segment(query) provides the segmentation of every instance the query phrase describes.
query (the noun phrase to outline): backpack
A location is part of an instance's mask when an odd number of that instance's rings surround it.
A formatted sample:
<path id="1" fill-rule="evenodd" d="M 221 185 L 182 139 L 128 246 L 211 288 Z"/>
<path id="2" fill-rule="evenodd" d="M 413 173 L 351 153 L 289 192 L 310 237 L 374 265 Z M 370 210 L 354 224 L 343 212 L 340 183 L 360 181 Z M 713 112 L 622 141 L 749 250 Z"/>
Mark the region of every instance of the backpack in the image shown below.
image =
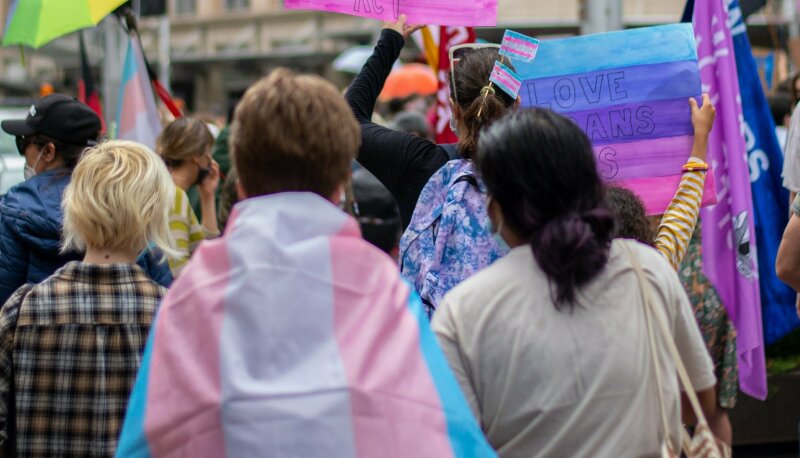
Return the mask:
<path id="1" fill-rule="evenodd" d="M 506 254 L 490 233 L 484 195 L 480 190 L 473 163 L 459 158 L 448 162 L 432 176 L 421 192 L 410 223 L 400 240 L 400 260 L 401 274 L 414 285 L 424 304 L 429 319 L 445 294 L 456 285 Z"/>

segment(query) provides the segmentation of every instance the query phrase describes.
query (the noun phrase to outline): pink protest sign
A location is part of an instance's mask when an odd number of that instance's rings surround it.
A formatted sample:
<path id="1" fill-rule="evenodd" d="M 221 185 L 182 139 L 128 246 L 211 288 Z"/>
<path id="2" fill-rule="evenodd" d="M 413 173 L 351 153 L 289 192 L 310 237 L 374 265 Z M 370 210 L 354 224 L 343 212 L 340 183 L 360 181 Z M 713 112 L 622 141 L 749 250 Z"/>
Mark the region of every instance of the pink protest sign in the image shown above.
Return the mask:
<path id="1" fill-rule="evenodd" d="M 405 14 L 409 24 L 421 24 L 459 26 L 496 26 L 497 0 L 285 0 L 285 8 L 290 9 L 300 9 L 326 11 L 384 20 L 395 20 L 400 14 Z"/>
<path id="2" fill-rule="evenodd" d="M 663 213 L 674 195 L 682 175 L 682 168 L 691 154 L 694 135 L 688 98 L 701 96 L 700 72 L 691 24 L 678 24 L 539 42 L 535 59 L 529 62 L 517 57 L 510 58 L 523 82 L 520 94 L 522 105 L 552 109 L 574 120 L 585 132 L 593 144 L 599 170 L 605 180 L 631 189 L 640 197 L 650 215 Z M 714 176 L 710 173 L 706 178 L 703 205 L 711 205 L 717 203 Z M 653 46 L 653 43 L 669 43 L 671 46 Z"/>

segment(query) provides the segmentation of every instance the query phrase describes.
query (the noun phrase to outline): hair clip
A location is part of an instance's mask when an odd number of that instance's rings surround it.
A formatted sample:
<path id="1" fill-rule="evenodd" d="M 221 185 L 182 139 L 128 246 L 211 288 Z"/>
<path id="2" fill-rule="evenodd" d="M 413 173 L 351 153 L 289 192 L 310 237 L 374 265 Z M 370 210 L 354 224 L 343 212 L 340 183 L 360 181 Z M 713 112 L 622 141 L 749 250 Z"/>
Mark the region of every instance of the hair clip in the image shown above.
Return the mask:
<path id="1" fill-rule="evenodd" d="M 494 95 L 496 94 L 496 90 L 492 87 L 491 82 L 489 85 L 485 86 L 481 89 L 480 94 L 484 96 L 485 98 L 490 92 L 493 96 Z"/>

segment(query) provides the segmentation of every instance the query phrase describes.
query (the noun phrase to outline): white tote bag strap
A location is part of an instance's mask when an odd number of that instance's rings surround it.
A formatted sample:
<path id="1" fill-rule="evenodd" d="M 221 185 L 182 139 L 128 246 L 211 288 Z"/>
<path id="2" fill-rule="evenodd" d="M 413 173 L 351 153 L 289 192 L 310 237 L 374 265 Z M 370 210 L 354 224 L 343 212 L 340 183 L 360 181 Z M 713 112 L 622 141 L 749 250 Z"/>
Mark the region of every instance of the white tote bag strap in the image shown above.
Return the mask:
<path id="1" fill-rule="evenodd" d="M 655 337 L 649 304 L 650 300 L 650 291 L 638 260 L 627 244 L 623 244 L 636 273 L 643 301 L 645 304 L 644 313 L 651 351 L 652 363 L 654 367 L 657 391 L 660 407 L 659 409 L 666 440 L 670 441 L 670 428 L 666 413 L 667 411 L 664 399 L 664 392 L 662 376 L 657 351 L 658 345 Z"/>
<path id="2" fill-rule="evenodd" d="M 673 339 L 663 309 L 655 304 L 652 297 L 652 290 L 648 281 L 647 282 L 642 268 L 637 257 L 629 247 L 625 245 L 627 251 L 637 275 L 642 290 L 645 297 L 645 306 L 652 316 L 661 333 L 664 337 L 663 341 L 670 353 L 675 364 L 678 375 L 684 390 L 689 400 L 699 425 L 708 425 L 700 403 Z M 651 344 L 656 340 L 651 333 Z M 662 410 L 664 406 L 662 399 Z"/>

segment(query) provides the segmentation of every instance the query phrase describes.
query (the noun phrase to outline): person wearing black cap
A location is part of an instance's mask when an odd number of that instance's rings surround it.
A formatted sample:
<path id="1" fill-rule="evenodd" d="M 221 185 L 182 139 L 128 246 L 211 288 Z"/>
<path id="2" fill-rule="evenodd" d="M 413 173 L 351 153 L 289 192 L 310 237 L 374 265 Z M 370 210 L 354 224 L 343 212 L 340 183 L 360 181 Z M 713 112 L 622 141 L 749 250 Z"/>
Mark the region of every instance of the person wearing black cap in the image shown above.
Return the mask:
<path id="1" fill-rule="evenodd" d="M 0 202 L 0 304 L 4 303 L 24 283 L 39 283 L 69 261 L 81 259 L 82 253 L 60 253 L 63 215 L 61 207 L 62 196 L 71 179 L 71 174 L 85 148 L 96 144 L 102 127 L 100 117 L 90 108 L 76 99 L 60 94 L 53 94 L 41 99 L 30 107 L 28 115 L 25 119 L 3 121 L 0 126 L 6 132 L 15 136 L 18 150 L 25 158 L 25 181 L 11 189 Z M 172 278 L 166 263 L 159 264 L 155 256 L 149 254 L 140 259 L 139 263 L 156 282 L 168 286 Z"/>

